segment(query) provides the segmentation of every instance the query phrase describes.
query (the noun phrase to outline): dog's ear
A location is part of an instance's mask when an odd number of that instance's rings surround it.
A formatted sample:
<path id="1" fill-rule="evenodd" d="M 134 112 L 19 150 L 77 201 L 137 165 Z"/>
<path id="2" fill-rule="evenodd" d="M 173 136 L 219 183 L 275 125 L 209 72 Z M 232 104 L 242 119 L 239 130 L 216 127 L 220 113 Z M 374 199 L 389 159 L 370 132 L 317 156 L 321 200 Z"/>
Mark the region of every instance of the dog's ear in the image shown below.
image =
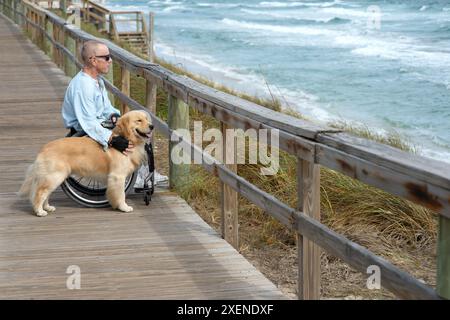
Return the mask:
<path id="1" fill-rule="evenodd" d="M 130 121 L 130 117 L 124 116 L 123 116 L 118 119 L 116 126 L 113 132 L 117 134 L 126 138 L 131 141 L 134 141 L 135 137 L 133 133 L 133 129 L 131 128 Z"/>
<path id="2" fill-rule="evenodd" d="M 117 120 L 116 125 L 113 130 L 113 132 L 114 134 L 123 136 L 125 134 L 125 130 L 124 121 L 123 117 L 121 117 Z"/>

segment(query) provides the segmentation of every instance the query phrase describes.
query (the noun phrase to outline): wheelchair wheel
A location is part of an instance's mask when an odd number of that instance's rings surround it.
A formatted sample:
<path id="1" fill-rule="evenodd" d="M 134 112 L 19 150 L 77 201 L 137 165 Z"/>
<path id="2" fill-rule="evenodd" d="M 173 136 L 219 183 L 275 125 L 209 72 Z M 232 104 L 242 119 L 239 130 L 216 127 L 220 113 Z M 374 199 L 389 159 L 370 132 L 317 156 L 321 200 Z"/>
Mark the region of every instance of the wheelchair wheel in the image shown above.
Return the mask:
<path id="1" fill-rule="evenodd" d="M 109 207 L 109 202 L 106 197 L 106 185 L 100 182 L 90 178 L 85 178 L 74 175 L 70 175 L 61 185 L 61 188 L 66 195 L 77 203 L 86 207 L 95 208 Z M 127 194 L 133 189 L 137 176 L 137 172 L 133 172 L 125 181 L 125 193 Z"/>

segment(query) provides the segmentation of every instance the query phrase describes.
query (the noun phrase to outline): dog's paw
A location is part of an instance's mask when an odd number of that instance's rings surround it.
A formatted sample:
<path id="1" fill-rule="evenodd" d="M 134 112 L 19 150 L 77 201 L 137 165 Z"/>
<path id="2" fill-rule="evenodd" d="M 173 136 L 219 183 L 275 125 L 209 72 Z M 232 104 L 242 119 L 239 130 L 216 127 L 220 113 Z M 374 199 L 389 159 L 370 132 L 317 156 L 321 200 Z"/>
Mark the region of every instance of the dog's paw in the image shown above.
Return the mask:
<path id="1" fill-rule="evenodd" d="M 120 211 L 125 212 L 131 212 L 133 211 L 133 207 L 126 205 L 128 204 L 122 204 L 124 205 L 120 205 L 118 208 Z"/>
<path id="2" fill-rule="evenodd" d="M 51 205 L 44 207 L 45 208 L 43 209 L 49 213 L 53 212 L 57 209 L 53 206 L 49 206 Z"/>
<path id="3" fill-rule="evenodd" d="M 35 211 L 36 215 L 39 217 L 43 217 L 47 216 L 48 212 L 42 209 Z"/>

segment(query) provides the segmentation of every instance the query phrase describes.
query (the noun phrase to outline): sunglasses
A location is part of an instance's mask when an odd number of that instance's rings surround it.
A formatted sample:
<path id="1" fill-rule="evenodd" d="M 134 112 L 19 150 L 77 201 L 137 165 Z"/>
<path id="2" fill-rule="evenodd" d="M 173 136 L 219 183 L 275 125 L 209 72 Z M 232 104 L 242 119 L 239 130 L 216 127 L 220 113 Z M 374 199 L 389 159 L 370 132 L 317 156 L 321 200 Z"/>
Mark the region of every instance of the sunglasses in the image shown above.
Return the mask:
<path id="1" fill-rule="evenodd" d="M 102 58 L 107 62 L 111 60 L 112 58 L 110 54 L 106 55 L 100 56 L 94 56 L 97 58 Z"/>

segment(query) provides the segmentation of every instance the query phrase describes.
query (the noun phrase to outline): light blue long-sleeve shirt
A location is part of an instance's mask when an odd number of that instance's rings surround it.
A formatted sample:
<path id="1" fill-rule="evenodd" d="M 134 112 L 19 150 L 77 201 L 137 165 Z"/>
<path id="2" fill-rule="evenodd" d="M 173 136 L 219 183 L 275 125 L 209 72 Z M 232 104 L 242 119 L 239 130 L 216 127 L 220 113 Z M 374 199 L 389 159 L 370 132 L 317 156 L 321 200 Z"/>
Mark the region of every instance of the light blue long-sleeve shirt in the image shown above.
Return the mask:
<path id="1" fill-rule="evenodd" d="M 101 122 L 109 118 L 111 114 L 116 113 L 120 114 L 120 111 L 113 107 L 109 99 L 103 80 L 99 78 L 98 81 L 82 71 L 80 71 L 71 81 L 66 91 L 62 108 L 62 117 L 66 128 L 73 128 L 78 131 L 83 131 L 89 136 L 107 148 L 109 139 L 112 133 L 110 130 L 101 126 Z"/>

